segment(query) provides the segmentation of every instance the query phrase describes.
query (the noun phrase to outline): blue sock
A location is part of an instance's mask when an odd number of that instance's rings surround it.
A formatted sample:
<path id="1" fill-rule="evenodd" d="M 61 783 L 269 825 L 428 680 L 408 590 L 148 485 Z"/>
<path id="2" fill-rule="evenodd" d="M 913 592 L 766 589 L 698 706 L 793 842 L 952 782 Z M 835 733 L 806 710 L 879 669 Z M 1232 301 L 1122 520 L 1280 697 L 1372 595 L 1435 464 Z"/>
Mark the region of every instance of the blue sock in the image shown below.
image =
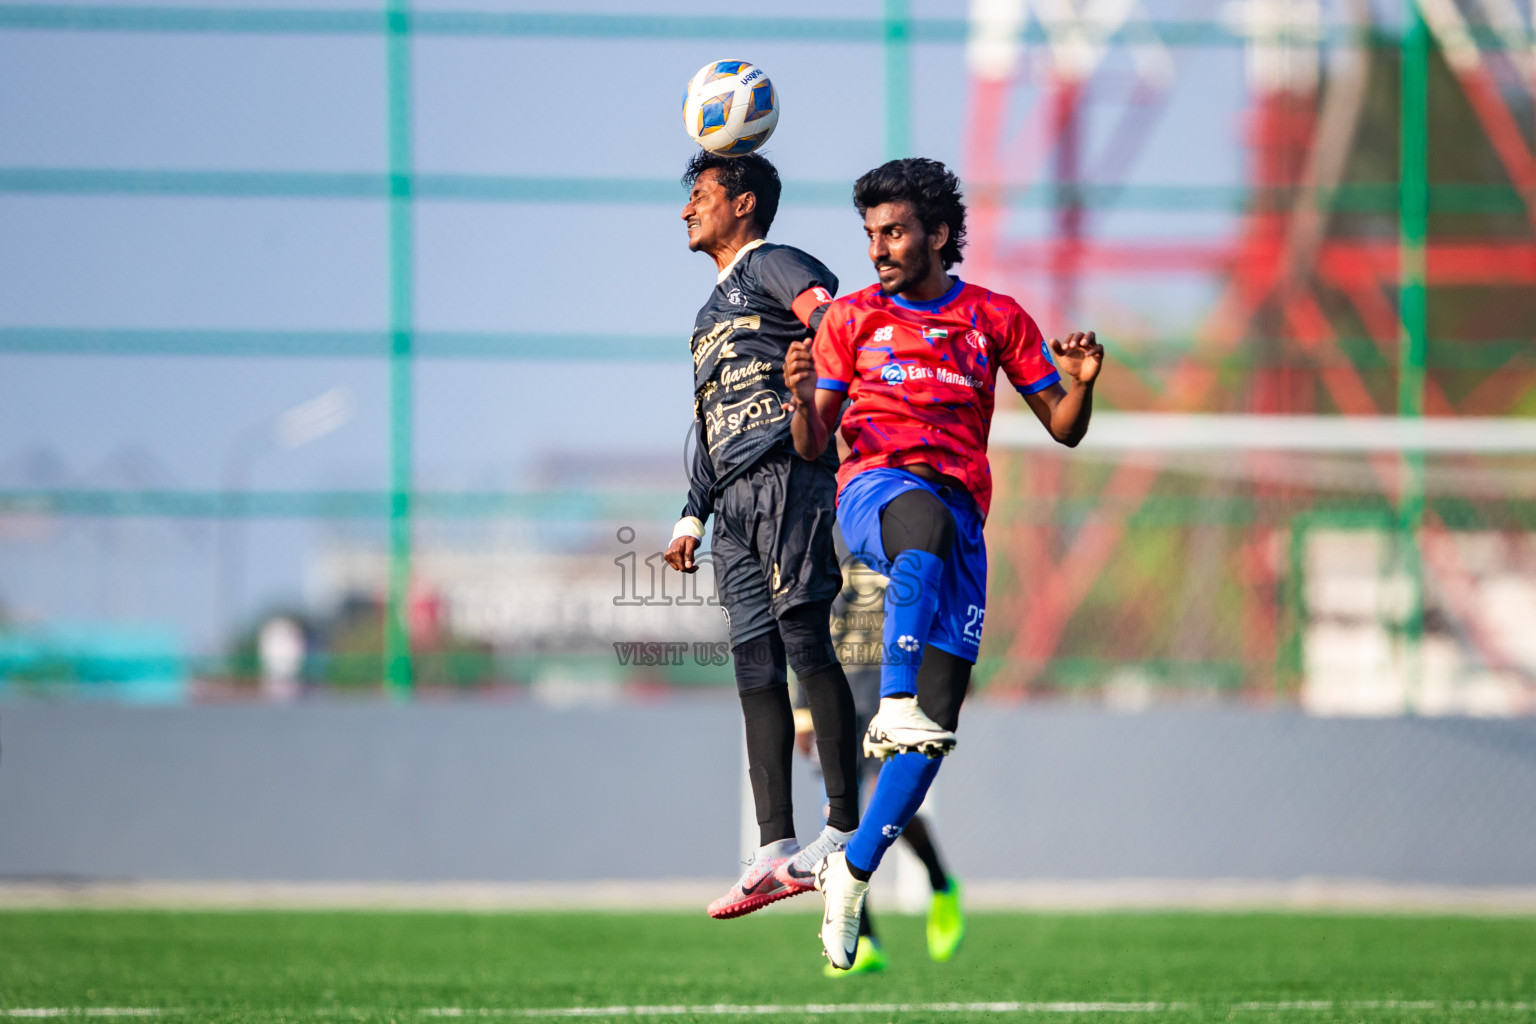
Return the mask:
<path id="1" fill-rule="evenodd" d="M 881 673 L 881 696 L 916 693 L 916 676 L 926 642 L 938 609 L 939 590 L 944 564 L 935 554 L 915 549 L 900 551 L 893 562 L 885 595 L 883 635 L 884 651 Z"/>
<path id="2" fill-rule="evenodd" d="M 942 759 L 931 759 L 919 752 L 899 753 L 886 760 L 880 771 L 874 792 L 857 831 L 846 847 L 846 855 L 850 865 L 871 874 L 878 866 L 884 854 L 918 810 L 942 763 Z"/>

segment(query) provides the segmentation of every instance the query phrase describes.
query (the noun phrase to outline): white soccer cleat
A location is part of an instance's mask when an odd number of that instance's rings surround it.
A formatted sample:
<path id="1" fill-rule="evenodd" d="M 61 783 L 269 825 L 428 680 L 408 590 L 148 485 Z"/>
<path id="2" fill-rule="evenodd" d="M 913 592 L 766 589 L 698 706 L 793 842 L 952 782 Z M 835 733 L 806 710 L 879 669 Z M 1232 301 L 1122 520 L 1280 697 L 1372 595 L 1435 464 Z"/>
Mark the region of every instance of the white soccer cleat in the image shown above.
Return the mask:
<path id="1" fill-rule="evenodd" d="M 824 916 L 820 931 L 824 952 L 831 964 L 840 971 L 852 968 L 857 955 L 860 920 L 869 882 L 856 879 L 849 870 L 844 851 L 838 851 L 830 854 L 818 863 L 815 874 L 815 887 L 824 894 Z"/>
<path id="2" fill-rule="evenodd" d="M 954 749 L 957 739 L 953 732 L 943 729 L 929 718 L 920 708 L 915 697 L 882 697 L 877 713 L 870 722 L 863 741 L 863 749 L 865 756 L 884 760 L 897 753 L 920 752 L 931 758 L 943 757 Z"/>

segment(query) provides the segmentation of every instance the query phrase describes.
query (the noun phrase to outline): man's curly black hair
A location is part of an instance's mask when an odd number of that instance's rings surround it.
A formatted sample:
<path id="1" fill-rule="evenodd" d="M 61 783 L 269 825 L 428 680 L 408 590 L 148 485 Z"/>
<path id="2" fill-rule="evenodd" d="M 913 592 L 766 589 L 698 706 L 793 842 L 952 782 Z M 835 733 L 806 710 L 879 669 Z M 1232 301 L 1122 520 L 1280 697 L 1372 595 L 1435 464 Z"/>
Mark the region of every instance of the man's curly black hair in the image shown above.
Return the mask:
<path id="1" fill-rule="evenodd" d="M 965 210 L 959 179 L 940 162 L 925 158 L 907 158 L 887 162 L 861 176 L 854 186 L 853 201 L 861 217 L 871 208 L 893 202 L 909 202 L 918 220 L 931 235 L 941 223 L 949 226 L 949 238 L 938 254 L 946 271 L 963 259 L 961 251 L 966 243 Z"/>
<path id="2" fill-rule="evenodd" d="M 746 192 L 754 193 L 756 201 L 753 219 L 766 237 L 778 209 L 782 188 L 780 177 L 772 163 L 758 153 L 730 157 L 701 150 L 689 160 L 682 177 L 683 186 L 691 190 L 696 181 L 705 171 L 713 169 L 728 199 L 734 199 Z"/>

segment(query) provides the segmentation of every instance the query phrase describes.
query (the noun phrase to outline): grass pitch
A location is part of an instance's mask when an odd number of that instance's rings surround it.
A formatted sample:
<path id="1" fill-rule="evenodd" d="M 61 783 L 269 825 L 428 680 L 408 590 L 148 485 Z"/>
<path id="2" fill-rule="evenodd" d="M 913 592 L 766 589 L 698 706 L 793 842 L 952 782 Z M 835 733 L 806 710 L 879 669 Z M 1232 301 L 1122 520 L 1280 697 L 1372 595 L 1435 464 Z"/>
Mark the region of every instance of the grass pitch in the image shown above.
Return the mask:
<path id="1" fill-rule="evenodd" d="M 927 961 L 920 920 L 886 915 L 877 922 L 892 963 L 886 974 L 824 979 L 813 915 L 774 912 L 723 923 L 687 914 L 515 914 L 324 912 L 125 912 L 0 911 L 0 1016 L 150 1017 L 171 1021 L 430 1021 L 456 1017 L 520 1020 L 735 1021 L 1008 1021 L 1285 1021 L 1528 1021 L 1536 1019 L 1536 919 L 1254 914 L 974 914 L 960 955 L 947 965 Z"/>

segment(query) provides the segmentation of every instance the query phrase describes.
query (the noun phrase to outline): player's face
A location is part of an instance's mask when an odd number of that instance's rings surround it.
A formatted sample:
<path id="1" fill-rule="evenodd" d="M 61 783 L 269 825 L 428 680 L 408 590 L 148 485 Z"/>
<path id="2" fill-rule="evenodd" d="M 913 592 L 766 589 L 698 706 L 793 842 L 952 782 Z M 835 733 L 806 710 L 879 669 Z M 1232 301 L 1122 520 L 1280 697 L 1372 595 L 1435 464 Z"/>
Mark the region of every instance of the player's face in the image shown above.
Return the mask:
<path id="1" fill-rule="evenodd" d="M 876 270 L 883 295 L 895 295 L 914 289 L 930 276 L 938 245 L 933 244 L 934 238 L 923 227 L 909 203 L 893 202 L 869 208 L 865 216 L 865 228 L 869 243 L 869 256 Z"/>
<path id="2" fill-rule="evenodd" d="M 733 205 L 727 197 L 725 188 L 719 183 L 716 170 L 712 168 L 704 171 L 695 182 L 681 216 L 687 226 L 690 251 L 710 251 L 731 232 L 735 222 Z"/>

